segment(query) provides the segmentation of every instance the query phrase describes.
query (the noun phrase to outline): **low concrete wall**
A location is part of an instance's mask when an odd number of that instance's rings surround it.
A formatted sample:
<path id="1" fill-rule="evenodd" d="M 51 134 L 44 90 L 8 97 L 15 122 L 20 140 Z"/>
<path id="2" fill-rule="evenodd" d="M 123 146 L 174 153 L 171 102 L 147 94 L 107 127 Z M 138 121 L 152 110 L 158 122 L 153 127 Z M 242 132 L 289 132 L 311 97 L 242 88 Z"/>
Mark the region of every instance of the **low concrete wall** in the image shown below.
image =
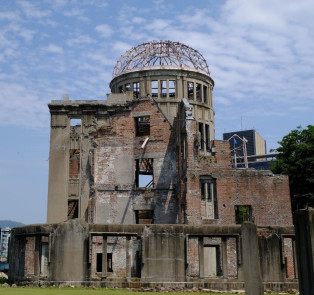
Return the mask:
<path id="1" fill-rule="evenodd" d="M 219 226 L 209 225 L 196 226 L 184 225 L 115 225 L 88 224 L 77 219 L 57 224 L 33 225 L 14 228 L 11 234 L 11 247 L 9 279 L 11 283 L 42 285 L 91 285 L 107 287 L 152 287 L 157 286 L 200 287 L 219 290 L 223 290 L 251 288 L 249 283 L 251 279 L 258 291 L 263 290 L 263 283 L 265 288 L 280 291 L 297 288 L 297 281 L 285 278 L 284 273 L 278 273 L 280 269 L 284 270 L 281 259 L 277 259 L 283 252 L 281 245 L 273 236 L 281 241 L 285 235 L 294 236 L 293 227 L 280 227 L 256 228 L 254 224 L 249 223 L 242 225 Z M 262 269 L 272 270 L 273 279 L 269 274 L 262 276 Z M 205 251 L 207 247 L 213 247 L 215 251 Z M 208 269 L 212 269 L 215 274 L 207 273 Z M 215 257 L 208 257 L 209 253 L 215 253 Z M 272 256 L 265 250 L 271 248 Z M 216 264 L 209 267 L 206 263 Z"/>

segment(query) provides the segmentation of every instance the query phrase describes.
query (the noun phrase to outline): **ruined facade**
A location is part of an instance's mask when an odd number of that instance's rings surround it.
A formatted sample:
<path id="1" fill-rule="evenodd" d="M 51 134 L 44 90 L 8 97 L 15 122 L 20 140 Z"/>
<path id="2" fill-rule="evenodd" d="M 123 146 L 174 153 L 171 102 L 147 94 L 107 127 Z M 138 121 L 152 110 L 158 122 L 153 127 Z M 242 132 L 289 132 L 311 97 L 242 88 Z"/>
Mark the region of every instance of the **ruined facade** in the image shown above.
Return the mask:
<path id="1" fill-rule="evenodd" d="M 232 167 L 229 142 L 214 139 L 214 114 L 212 94 L 214 83 L 210 75 L 206 61 L 197 51 L 180 43 L 155 41 L 130 49 L 118 62 L 114 69 L 114 77 L 110 84 L 111 92 L 105 101 L 72 101 L 65 97 L 63 101 L 52 101 L 49 105 L 51 116 L 51 127 L 47 225 L 20 228 L 13 231 L 12 248 L 20 258 L 20 264 L 12 260 L 11 276 L 12 282 L 32 280 L 36 276 L 47 282 L 95 282 L 109 287 L 119 283 L 125 286 L 178 282 L 209 286 L 222 289 L 234 288 L 241 289 L 244 283 L 242 264 L 241 223 L 248 221 L 254 223 L 258 228 L 255 238 L 259 241 L 261 275 L 265 284 L 276 282 L 279 290 L 295 286 L 294 247 L 294 238 L 287 177 L 253 169 L 236 169 Z M 64 262 L 82 261 L 73 269 Z M 59 269 L 57 261 L 63 261 L 63 270 Z"/>

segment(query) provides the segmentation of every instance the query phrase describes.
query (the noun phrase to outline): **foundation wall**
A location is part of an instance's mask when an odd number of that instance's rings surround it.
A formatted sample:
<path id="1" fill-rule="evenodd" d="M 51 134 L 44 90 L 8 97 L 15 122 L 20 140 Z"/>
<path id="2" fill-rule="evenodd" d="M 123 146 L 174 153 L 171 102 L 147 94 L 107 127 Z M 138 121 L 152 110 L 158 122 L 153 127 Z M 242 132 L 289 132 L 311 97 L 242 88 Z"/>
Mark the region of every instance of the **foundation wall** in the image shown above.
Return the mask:
<path id="1" fill-rule="evenodd" d="M 12 235 L 10 248 L 12 253 L 22 253 L 18 262 L 11 255 L 9 279 L 11 283 L 21 284 L 50 285 L 56 284 L 65 285 L 89 285 L 113 287 L 169 286 L 193 287 L 198 286 L 220 290 L 244 289 L 244 283 L 251 271 L 243 272 L 244 263 L 252 264 L 250 260 L 244 258 L 252 237 L 256 239 L 259 245 L 250 255 L 258 260 L 258 266 L 264 286 L 275 291 L 282 291 L 297 287 L 296 279 L 288 276 L 285 269 L 285 260 L 280 258 L 284 250 L 284 239 L 288 236 L 294 240 L 293 227 L 280 227 L 256 228 L 254 224 L 249 223 L 254 230 L 250 232 L 251 238 L 242 239 L 243 226 L 236 225 L 222 226 L 204 225 L 200 226 L 178 225 L 110 225 L 88 224 L 76 219 L 58 224 L 19 227 L 12 230 Z M 46 267 L 43 255 L 43 245 L 48 245 L 48 253 Z"/>

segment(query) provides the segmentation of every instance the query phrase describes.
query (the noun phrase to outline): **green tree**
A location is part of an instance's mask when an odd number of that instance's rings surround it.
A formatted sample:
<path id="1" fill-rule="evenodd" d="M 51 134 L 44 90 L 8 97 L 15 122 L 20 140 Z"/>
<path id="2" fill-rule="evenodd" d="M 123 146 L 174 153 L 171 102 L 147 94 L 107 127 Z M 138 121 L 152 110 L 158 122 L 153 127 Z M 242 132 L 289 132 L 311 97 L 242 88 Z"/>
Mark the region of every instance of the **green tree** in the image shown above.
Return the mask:
<path id="1" fill-rule="evenodd" d="M 295 211 L 296 209 L 305 208 L 309 206 L 314 207 L 314 125 L 308 125 L 306 129 L 302 129 L 300 125 L 297 129 L 293 130 L 282 139 L 279 143 L 280 147 L 275 150 L 279 153 L 277 157 L 277 161 L 273 161 L 271 164 L 271 170 L 275 173 L 281 173 L 289 176 L 292 210 Z"/>

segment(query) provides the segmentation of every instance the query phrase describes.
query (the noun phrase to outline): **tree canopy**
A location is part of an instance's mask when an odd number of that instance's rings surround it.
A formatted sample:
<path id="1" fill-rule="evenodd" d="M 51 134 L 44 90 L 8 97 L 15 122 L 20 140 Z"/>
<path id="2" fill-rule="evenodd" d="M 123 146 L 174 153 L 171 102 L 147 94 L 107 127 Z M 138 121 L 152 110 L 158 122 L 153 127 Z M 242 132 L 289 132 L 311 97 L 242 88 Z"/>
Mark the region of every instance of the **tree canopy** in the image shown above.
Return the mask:
<path id="1" fill-rule="evenodd" d="M 276 160 L 271 163 L 271 170 L 275 173 L 281 173 L 289 176 L 289 180 L 291 196 L 292 206 L 293 211 L 302 208 L 310 206 L 314 207 L 314 125 L 308 125 L 306 129 L 302 129 L 300 125 L 297 129 L 293 130 L 282 139 L 279 143 L 280 147 L 275 150 L 279 153 Z"/>

